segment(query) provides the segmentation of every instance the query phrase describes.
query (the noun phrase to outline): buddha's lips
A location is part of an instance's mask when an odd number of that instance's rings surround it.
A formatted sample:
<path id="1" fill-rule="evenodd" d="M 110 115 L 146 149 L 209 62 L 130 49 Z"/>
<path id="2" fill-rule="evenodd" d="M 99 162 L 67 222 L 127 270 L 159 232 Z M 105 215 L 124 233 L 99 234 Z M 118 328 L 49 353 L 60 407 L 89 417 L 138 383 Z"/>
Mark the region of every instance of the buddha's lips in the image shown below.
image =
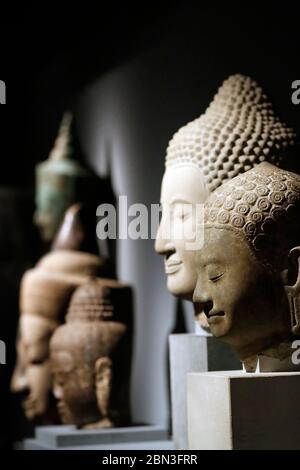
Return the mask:
<path id="1" fill-rule="evenodd" d="M 209 306 L 204 306 L 203 311 L 201 313 L 203 312 L 206 316 L 208 319 L 214 317 L 224 317 L 225 313 L 223 310 L 219 310 L 209 309 Z"/>
<path id="2" fill-rule="evenodd" d="M 225 316 L 225 312 L 223 311 L 218 311 L 213 309 L 212 306 L 212 302 L 209 302 L 208 305 L 204 305 L 200 302 L 198 302 L 195 300 L 193 300 L 194 306 L 195 316 L 199 316 L 203 314 L 205 315 L 207 319 L 214 317 Z"/>
<path id="3" fill-rule="evenodd" d="M 36 405 L 36 401 L 29 395 L 23 400 L 22 405 L 25 410 L 29 410 L 34 409 L 34 408 Z"/>
<path id="4" fill-rule="evenodd" d="M 63 402 L 62 401 L 58 401 L 57 403 L 57 407 L 58 411 L 60 414 L 64 414 L 66 412 L 66 408 Z"/>
<path id="5" fill-rule="evenodd" d="M 177 260 L 167 259 L 169 260 L 165 260 L 165 270 L 166 274 L 171 274 L 177 272 L 182 264 L 182 262 L 181 260 Z"/>
<path id="6" fill-rule="evenodd" d="M 217 316 L 220 317 L 224 317 L 225 313 L 221 311 L 219 312 L 210 311 L 209 313 L 208 311 L 208 317 L 213 317 Z"/>
<path id="7" fill-rule="evenodd" d="M 209 319 L 215 317 L 225 316 L 225 312 L 223 311 L 217 311 L 211 310 L 207 312 L 204 309 L 204 312 L 207 318 Z"/>

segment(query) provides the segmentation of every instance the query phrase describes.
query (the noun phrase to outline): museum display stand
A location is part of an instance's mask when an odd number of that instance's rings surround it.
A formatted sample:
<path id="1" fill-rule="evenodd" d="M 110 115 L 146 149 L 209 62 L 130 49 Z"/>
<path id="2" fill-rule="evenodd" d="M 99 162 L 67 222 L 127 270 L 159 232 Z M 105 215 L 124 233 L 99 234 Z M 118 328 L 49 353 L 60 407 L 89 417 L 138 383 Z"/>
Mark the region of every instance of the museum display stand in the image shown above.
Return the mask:
<path id="1" fill-rule="evenodd" d="M 35 438 L 31 439 L 26 439 L 23 443 L 23 450 L 86 450 L 129 449 L 145 449 L 170 450 L 174 448 L 172 442 L 169 438 L 167 429 L 161 426 L 149 425 L 121 427 L 102 429 L 78 429 L 72 425 L 59 425 L 57 426 L 45 426 L 37 427 L 35 431 Z"/>
<path id="2" fill-rule="evenodd" d="M 300 383 L 300 372 L 263 372 L 247 373 L 243 371 L 220 371 L 216 372 L 189 373 L 187 379 L 188 441 L 188 449 L 194 450 L 273 450 L 300 449 L 300 412 L 299 405 Z"/>
<path id="3" fill-rule="evenodd" d="M 187 411 L 186 407 L 187 397 L 186 381 L 188 372 L 203 372 L 219 370 L 223 370 L 242 369 L 242 364 L 227 345 L 219 341 L 211 335 L 207 334 L 200 328 L 196 326 L 196 333 L 186 334 L 173 334 L 169 336 L 171 389 L 172 436 L 175 449 L 188 449 L 187 430 Z"/>

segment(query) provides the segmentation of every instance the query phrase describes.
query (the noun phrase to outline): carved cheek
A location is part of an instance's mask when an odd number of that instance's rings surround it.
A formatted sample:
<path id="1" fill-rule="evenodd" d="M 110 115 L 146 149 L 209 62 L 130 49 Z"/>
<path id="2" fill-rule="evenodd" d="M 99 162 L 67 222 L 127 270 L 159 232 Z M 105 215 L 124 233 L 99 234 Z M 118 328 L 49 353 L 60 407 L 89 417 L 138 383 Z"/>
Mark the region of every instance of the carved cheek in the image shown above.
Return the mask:
<path id="1" fill-rule="evenodd" d="M 72 355 L 67 351 L 57 351 L 52 354 L 52 359 L 54 364 L 57 371 L 63 373 L 69 373 L 73 370 L 74 366 L 74 363 Z"/>
<path id="2" fill-rule="evenodd" d="M 90 397 L 94 395 L 94 380 L 92 372 L 88 367 L 78 364 L 71 372 L 67 374 L 64 386 L 64 393 L 66 400 L 73 404 L 76 404 L 76 402 L 83 402 L 90 399 Z"/>
<path id="3" fill-rule="evenodd" d="M 94 392 L 95 380 L 93 369 L 86 365 L 83 365 L 77 369 L 77 376 L 78 386 L 81 390 L 83 394 L 87 396 Z"/>

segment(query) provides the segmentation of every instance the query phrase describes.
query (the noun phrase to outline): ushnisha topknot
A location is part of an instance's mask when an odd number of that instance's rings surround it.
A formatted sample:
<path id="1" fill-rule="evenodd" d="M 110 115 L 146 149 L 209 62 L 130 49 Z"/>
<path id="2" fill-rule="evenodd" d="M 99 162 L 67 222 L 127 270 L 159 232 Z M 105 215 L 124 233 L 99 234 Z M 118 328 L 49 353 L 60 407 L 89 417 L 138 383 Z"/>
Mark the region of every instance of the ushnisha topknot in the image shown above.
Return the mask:
<path id="1" fill-rule="evenodd" d="M 198 167 L 202 170 L 207 188 L 212 192 L 224 182 L 250 169 L 264 160 L 278 166 L 284 157 L 286 150 L 294 144 L 295 134 L 293 129 L 289 128 L 275 116 L 272 105 L 263 91 L 254 80 L 246 76 L 237 74 L 231 76 L 223 82 L 213 100 L 203 115 L 179 129 L 168 144 L 166 159 L 166 167 L 183 166 L 189 165 Z"/>
<path id="2" fill-rule="evenodd" d="M 228 181 L 218 188 L 210 195 L 205 204 L 204 221 L 206 229 L 210 227 L 232 230 L 241 238 L 246 241 L 251 251 L 265 267 L 273 272 L 280 270 L 291 248 L 299 245 L 300 239 L 299 217 L 300 213 L 300 176 L 290 172 L 282 170 L 272 164 L 264 162 L 250 170 Z"/>
<path id="3" fill-rule="evenodd" d="M 111 298 L 111 288 L 102 285 L 95 279 L 92 278 L 77 288 L 73 294 L 70 302 L 66 319 L 67 323 L 71 321 L 95 322 L 113 319 L 114 315 L 114 310 Z"/>

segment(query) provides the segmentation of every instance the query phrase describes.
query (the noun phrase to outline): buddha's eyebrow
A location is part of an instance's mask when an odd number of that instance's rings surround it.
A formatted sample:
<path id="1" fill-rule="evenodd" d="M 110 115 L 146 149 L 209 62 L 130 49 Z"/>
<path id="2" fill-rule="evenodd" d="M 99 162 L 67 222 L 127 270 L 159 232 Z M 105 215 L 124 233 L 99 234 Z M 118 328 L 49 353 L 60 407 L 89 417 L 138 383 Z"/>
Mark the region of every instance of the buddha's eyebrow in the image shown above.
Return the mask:
<path id="1" fill-rule="evenodd" d="M 186 200 L 187 199 L 179 198 L 175 198 L 170 201 L 170 205 L 179 204 L 193 205 L 191 202 Z"/>
<path id="2" fill-rule="evenodd" d="M 204 268 L 210 265 L 220 265 L 222 264 L 222 260 L 217 258 L 211 258 L 201 259 L 201 255 L 198 255 L 196 262 L 196 265 L 202 268 Z M 200 251 L 201 253 L 201 250 Z"/>

